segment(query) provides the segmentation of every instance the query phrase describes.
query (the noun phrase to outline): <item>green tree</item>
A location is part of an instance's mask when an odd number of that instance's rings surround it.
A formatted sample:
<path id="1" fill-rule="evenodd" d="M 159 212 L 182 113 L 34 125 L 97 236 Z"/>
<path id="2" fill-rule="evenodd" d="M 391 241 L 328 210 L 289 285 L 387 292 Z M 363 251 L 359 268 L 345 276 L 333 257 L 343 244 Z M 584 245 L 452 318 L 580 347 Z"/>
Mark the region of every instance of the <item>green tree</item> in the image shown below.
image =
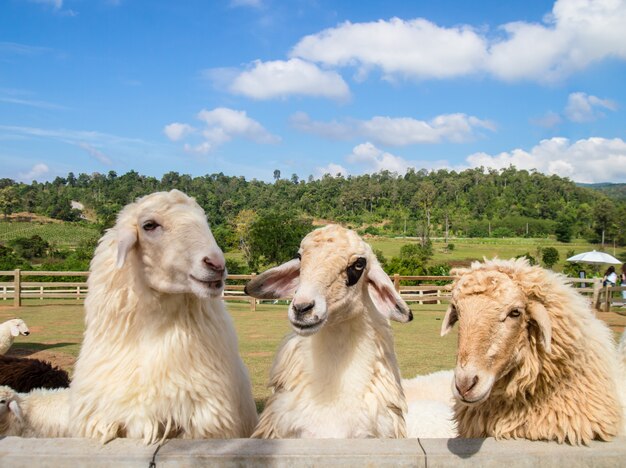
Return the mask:
<path id="1" fill-rule="evenodd" d="M 34 235 L 28 238 L 22 237 L 16 238 L 8 242 L 8 244 L 18 256 L 31 260 L 34 258 L 40 258 L 46 255 L 50 246 L 48 242 L 38 235 Z"/>
<path id="2" fill-rule="evenodd" d="M 546 267 L 551 268 L 558 262 L 560 257 L 557 249 L 553 247 L 545 247 L 542 252 L 542 261 Z"/>
<path id="3" fill-rule="evenodd" d="M 282 263 L 294 257 L 298 250 L 302 238 L 311 231 L 313 227 L 309 219 L 301 217 L 292 212 L 286 212 L 268 211 L 259 216 L 253 223 L 250 230 L 250 256 L 249 267 L 256 270 L 260 265 L 269 265 Z"/>
<path id="4" fill-rule="evenodd" d="M 10 214 L 14 212 L 18 204 L 18 197 L 17 192 L 15 186 L 6 186 L 0 189 L 0 208 L 6 220 Z"/>

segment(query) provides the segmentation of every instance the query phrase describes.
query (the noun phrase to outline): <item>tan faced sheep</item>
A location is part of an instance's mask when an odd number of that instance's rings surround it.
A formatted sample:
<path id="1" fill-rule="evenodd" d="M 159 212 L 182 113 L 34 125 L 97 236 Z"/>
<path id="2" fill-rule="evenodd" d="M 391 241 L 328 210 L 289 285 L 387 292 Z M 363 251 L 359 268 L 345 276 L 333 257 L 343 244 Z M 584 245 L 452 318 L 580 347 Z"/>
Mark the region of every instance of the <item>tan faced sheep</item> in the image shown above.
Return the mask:
<path id="1" fill-rule="evenodd" d="M 89 292 L 85 302 L 85 335 L 70 388 L 70 412 L 73 436 L 91 437 L 106 441 L 116 437 L 141 438 L 150 443 L 169 437 L 196 438 L 227 438 L 248 437 L 255 427 L 257 416 L 247 371 L 239 355 L 234 326 L 221 298 L 226 271 L 224 257 L 212 234 L 203 211 L 195 201 L 178 190 L 148 195 L 125 207 L 119 214 L 116 225 L 103 236 L 92 260 L 88 282 Z"/>
<path id="2" fill-rule="evenodd" d="M 457 401 L 454 408 L 460 437 L 474 437 L 520 438 L 586 444 L 595 439 L 610 440 L 620 432 L 623 419 L 620 393 L 624 388 L 614 341 L 607 326 L 593 314 L 587 301 L 564 281 L 564 277 L 519 259 L 508 261 L 495 260 L 472 264 L 470 269 L 452 271 L 457 277 L 452 292 L 452 300 L 442 325 L 442 334 L 447 333 L 455 322 L 459 321 L 459 339 L 453 391 Z"/>
<path id="3" fill-rule="evenodd" d="M 408 307 L 395 290 L 388 276 L 384 273 L 370 247 L 354 232 L 332 224 L 309 234 L 302 240 L 298 258 L 265 272 L 251 281 L 246 288 L 247 293 L 257 298 L 279 298 L 294 295 L 287 314 L 295 333 L 287 337 L 279 350 L 272 366 L 269 384 L 273 391 L 253 436 L 259 438 L 397 438 L 406 436 L 405 420 L 406 404 L 401 386 L 389 318 L 403 322 L 409 322 L 413 317 Z"/>
<path id="4" fill-rule="evenodd" d="M 68 397 L 69 391 L 65 389 L 37 389 L 27 393 L 18 393 L 8 386 L 0 386 L 0 436 L 43 437 L 67 437 L 69 424 L 68 417 Z"/>
<path id="5" fill-rule="evenodd" d="M 4 355 L 9 350 L 13 343 L 15 338 L 20 335 L 28 336 L 30 332 L 24 321 L 21 319 L 12 319 L 0 324 L 0 355 Z"/>

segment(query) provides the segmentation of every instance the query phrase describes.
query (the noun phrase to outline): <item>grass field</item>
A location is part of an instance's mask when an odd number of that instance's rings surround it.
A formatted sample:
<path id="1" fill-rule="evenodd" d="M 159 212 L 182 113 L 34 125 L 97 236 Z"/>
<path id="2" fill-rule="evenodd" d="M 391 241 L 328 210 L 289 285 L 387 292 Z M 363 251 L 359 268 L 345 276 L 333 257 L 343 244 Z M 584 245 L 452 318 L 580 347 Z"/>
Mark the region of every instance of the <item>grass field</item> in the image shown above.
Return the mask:
<path id="1" fill-rule="evenodd" d="M 553 239 L 521 238 L 463 238 L 450 240 L 455 246 L 454 250 L 448 251 L 443 241 L 437 240 L 433 242 L 434 257 L 431 263 L 455 262 L 497 257 L 504 259 L 511 258 L 528 253 L 540 262 L 541 258 L 537 256 L 537 248 L 554 247 L 558 250 L 560 259 L 554 267 L 554 271 L 561 271 L 569 251 L 573 250 L 576 254 L 592 250 L 599 250 L 599 246 L 580 240 L 576 240 L 570 243 L 564 243 L 558 242 Z M 372 238 L 367 240 L 373 248 L 380 250 L 388 259 L 394 256 L 398 256 L 403 245 L 420 242 L 416 239 L 410 238 Z M 626 256 L 626 248 L 615 249 L 615 255 L 619 258 Z M 613 255 L 613 249 L 607 246 L 606 252 Z"/>
<path id="2" fill-rule="evenodd" d="M 71 372 L 80 348 L 83 330 L 83 306 L 72 302 L 55 303 L 27 300 L 22 308 L 16 309 L 0 304 L 0 322 L 16 317 L 24 318 L 32 333 L 27 337 L 19 336 L 8 353 L 13 355 L 28 356 L 51 361 Z M 248 303 L 228 303 L 228 308 L 233 318 L 238 335 L 241 355 L 250 372 L 254 395 L 260 409 L 270 392 L 266 386 L 273 357 L 284 336 L 290 332 L 285 305 L 259 305 L 256 312 L 249 311 Z M 413 305 L 414 320 L 407 324 L 393 323 L 396 351 L 402 376 L 408 377 L 454 367 L 455 361 L 456 329 L 446 337 L 440 338 L 439 333 L 445 305 Z M 601 317 L 609 324 L 617 336 L 626 327 L 626 316 L 610 313 L 602 313 Z"/>
<path id="3" fill-rule="evenodd" d="M 0 221 L 0 243 L 8 241 L 20 237 L 30 237 L 34 235 L 38 235 L 50 243 L 58 247 L 74 248 L 79 245 L 81 241 L 85 241 L 93 239 L 97 239 L 100 235 L 99 231 L 94 226 L 70 223 L 52 223 L 42 224 L 34 222 L 8 222 Z"/>

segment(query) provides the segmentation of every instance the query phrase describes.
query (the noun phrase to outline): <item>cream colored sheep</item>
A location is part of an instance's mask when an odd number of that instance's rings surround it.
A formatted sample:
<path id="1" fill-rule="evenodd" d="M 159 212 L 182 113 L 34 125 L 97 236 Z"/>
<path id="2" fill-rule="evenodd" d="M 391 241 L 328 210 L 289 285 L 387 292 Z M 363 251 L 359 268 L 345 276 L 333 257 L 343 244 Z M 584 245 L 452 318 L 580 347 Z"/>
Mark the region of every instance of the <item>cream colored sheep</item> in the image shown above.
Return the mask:
<path id="1" fill-rule="evenodd" d="M 453 392 L 457 400 L 454 409 L 460 437 L 474 437 L 520 438 L 586 444 L 595 439 L 610 440 L 620 432 L 623 417 L 620 396 L 623 389 L 615 343 L 607 326 L 594 316 L 587 301 L 565 282 L 565 278 L 541 267 L 529 265 L 525 259 L 505 261 L 497 260 L 473 263 L 469 269 L 452 271 L 457 277 L 452 292 L 452 300 L 442 325 L 442 334 L 447 333 L 455 322 L 459 321 L 459 340 Z"/>
<path id="2" fill-rule="evenodd" d="M 618 351 L 621 358 L 623 374 L 624 374 L 625 381 L 626 383 L 626 330 L 624 330 L 620 341 L 618 347 Z"/>
<path id="3" fill-rule="evenodd" d="M 453 419 L 454 414 L 452 408 L 455 400 L 452 391 L 452 384 L 454 377 L 454 370 L 441 370 L 425 375 L 419 375 L 411 379 L 402 379 L 402 384 L 408 407 L 406 419 L 408 437 L 415 438 L 453 438 L 458 436 Z"/>
<path id="4" fill-rule="evenodd" d="M 426 400 L 438 401 L 451 406 L 454 402 L 454 397 L 452 391 L 452 384 L 454 377 L 454 370 L 442 370 L 424 375 L 419 375 L 410 379 L 402 379 L 402 385 L 408 405 L 413 401 Z"/>
<path id="5" fill-rule="evenodd" d="M 4 355 L 9 350 L 13 343 L 15 338 L 20 335 L 28 336 L 30 332 L 23 319 L 12 319 L 0 324 L 0 355 Z"/>
<path id="6" fill-rule="evenodd" d="M 69 423 L 68 418 L 68 389 L 37 389 L 27 393 L 17 393 L 8 386 L 0 386 L 0 436 L 43 437 L 66 437 Z"/>
<path id="7" fill-rule="evenodd" d="M 248 437 L 256 426 L 257 416 L 248 373 L 238 353 L 238 343 L 231 317 L 227 313 L 221 296 L 226 274 L 223 254 L 214 239 L 202 208 L 191 198 L 177 190 L 148 195 L 125 207 L 119 214 L 116 225 L 103 236 L 92 260 L 88 282 L 89 292 L 85 302 L 85 333 L 70 389 L 70 418 L 72 435 L 99 439 L 103 442 L 118 437 L 141 438 L 148 444 L 171 437 L 192 438 L 231 438 Z"/>
<path id="8" fill-rule="evenodd" d="M 408 307 L 395 290 L 388 276 L 384 273 L 370 247 L 354 232 L 335 225 L 312 231 L 302 240 L 298 258 L 265 272 L 249 282 L 246 288 L 247 293 L 258 298 L 281 298 L 294 295 L 287 315 L 295 333 L 287 337 L 277 353 L 270 374 L 270 386 L 273 391 L 253 436 L 259 438 L 396 438 L 406 436 L 405 414 L 406 404 L 400 381 L 389 318 L 402 322 L 409 322 L 413 317 Z"/>

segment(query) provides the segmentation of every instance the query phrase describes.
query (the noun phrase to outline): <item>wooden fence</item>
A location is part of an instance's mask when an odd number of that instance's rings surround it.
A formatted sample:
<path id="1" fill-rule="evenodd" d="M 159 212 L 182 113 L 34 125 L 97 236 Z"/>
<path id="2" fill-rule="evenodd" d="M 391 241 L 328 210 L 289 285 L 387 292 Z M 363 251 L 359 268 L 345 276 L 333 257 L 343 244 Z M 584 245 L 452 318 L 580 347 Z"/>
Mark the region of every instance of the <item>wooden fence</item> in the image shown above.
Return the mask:
<path id="1" fill-rule="evenodd" d="M 10 277 L 9 281 L 0 281 L 0 301 L 12 300 L 15 307 L 20 307 L 23 299 L 73 299 L 80 301 L 86 297 L 88 272 L 80 271 L 28 271 L 14 270 L 12 271 L 0 271 L 0 277 Z M 391 278 L 395 288 L 404 300 L 410 303 L 425 304 L 439 304 L 449 301 L 452 276 L 406 276 L 395 274 Z M 597 310 L 607 311 L 626 302 L 621 296 L 626 287 L 603 287 L 600 278 L 581 279 L 577 278 L 568 279 L 579 292 L 590 297 L 591 302 Z M 255 277 L 255 273 L 250 275 L 229 275 L 226 282 L 223 296 L 224 300 L 249 302 L 251 310 L 256 310 L 256 304 L 260 301 L 245 294 L 245 283 Z M 39 277 L 64 277 L 85 278 L 85 281 L 34 281 Z"/>

